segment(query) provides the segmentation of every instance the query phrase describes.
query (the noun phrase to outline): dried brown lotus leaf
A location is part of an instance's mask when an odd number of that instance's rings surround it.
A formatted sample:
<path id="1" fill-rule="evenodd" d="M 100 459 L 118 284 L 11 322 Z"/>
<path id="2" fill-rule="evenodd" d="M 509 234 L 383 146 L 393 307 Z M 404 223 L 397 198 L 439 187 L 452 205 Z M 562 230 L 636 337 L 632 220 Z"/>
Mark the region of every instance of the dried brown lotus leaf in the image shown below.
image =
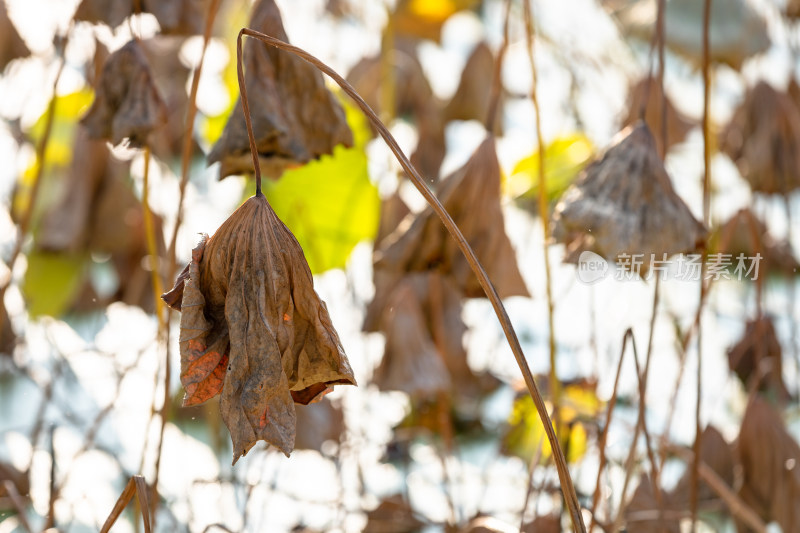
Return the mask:
<path id="1" fill-rule="evenodd" d="M 422 304 L 413 285 L 413 280 L 403 280 L 392 293 L 382 317 L 381 329 L 386 334 L 386 344 L 383 358 L 374 375 L 374 383 L 383 390 L 397 390 L 418 398 L 425 398 L 450 389 L 451 385 L 449 374 L 443 360 L 436 347 L 426 324 Z"/>
<path id="2" fill-rule="evenodd" d="M 222 417 L 232 436 L 235 462 L 259 440 L 265 440 L 288 455 L 294 447 L 296 424 L 295 403 L 311 403 L 335 384 L 355 384 L 353 373 L 324 305 L 314 290 L 311 273 L 296 239 L 277 217 L 264 196 L 260 195 L 249 199 L 227 219 L 210 239 L 204 238 L 194 251 L 188 272 L 164 298 L 168 302 L 181 302 L 181 380 L 186 390 L 184 405 L 196 405 L 220 393 Z"/>
<path id="3" fill-rule="evenodd" d="M 520 532 L 521 533 L 559 533 L 562 531 L 561 522 L 561 516 L 557 514 L 538 515 L 532 522 L 524 525 Z"/>
<path id="4" fill-rule="evenodd" d="M 788 0 L 786 5 L 785 12 L 786 16 L 792 19 L 800 18 L 800 0 Z"/>
<path id="5" fill-rule="evenodd" d="M 152 38 L 143 40 L 140 43 L 144 52 L 159 94 L 164 102 L 166 111 L 166 125 L 154 130 L 150 137 L 152 150 L 157 157 L 163 161 L 179 157 L 182 152 L 185 135 L 185 119 L 188 108 L 187 82 L 189 78 L 190 70 L 180 59 L 180 51 L 186 39 L 175 37 L 167 37 L 158 35 Z"/>
<path id="6" fill-rule="evenodd" d="M 482 41 L 474 48 L 465 65 L 456 91 L 443 112 L 445 121 L 456 120 L 475 120 L 486 121 L 492 87 L 491 81 L 494 74 L 495 58 L 487 43 Z M 502 106 L 497 112 L 502 117 Z"/>
<path id="7" fill-rule="evenodd" d="M 262 174 L 277 179 L 286 168 L 306 163 L 323 155 L 332 153 L 334 146 L 341 144 L 352 146 L 353 139 L 342 108 L 334 96 L 326 87 L 320 72 L 300 58 L 280 51 L 250 38 L 244 43 L 243 62 L 246 73 L 246 85 L 254 133 Z M 220 138 L 208 156 L 209 163 L 221 162 L 220 178 L 235 174 L 253 173 L 253 165 L 241 103 L 237 103 Z M 255 5 L 249 28 L 288 42 L 278 9 L 273 0 L 259 0 Z"/>
<path id="8" fill-rule="evenodd" d="M 772 397 L 782 401 L 788 400 L 790 396 L 783 381 L 782 358 L 782 350 L 771 319 L 767 317 L 761 317 L 747 322 L 743 336 L 728 352 L 728 361 L 729 367 L 747 388 L 754 387 L 759 391 L 768 393 Z"/>
<path id="9" fill-rule="evenodd" d="M 143 12 L 152 13 L 158 21 L 162 34 L 189 35 L 201 34 L 204 28 L 205 0 L 141 0 L 138 7 Z M 113 29 L 120 25 L 124 20 L 135 12 L 136 6 L 136 0 L 81 0 L 75 15 L 75 19 L 96 24 L 105 23 Z"/>
<path id="10" fill-rule="evenodd" d="M 110 55 L 104 65 L 96 92 L 95 100 L 88 112 L 81 122 L 89 130 L 91 138 L 110 140 L 115 146 L 127 138 L 131 146 L 138 147 L 146 144 L 148 136 L 152 131 L 166 123 L 167 117 L 167 110 L 157 90 L 143 50 L 136 41 L 131 41 Z"/>
<path id="11" fill-rule="evenodd" d="M 395 193 L 382 201 L 378 231 L 375 240 L 377 246 L 384 240 L 383 239 L 392 233 L 411 211 L 396 191 Z"/>
<path id="12" fill-rule="evenodd" d="M 515 252 L 506 234 L 500 200 L 500 170 L 493 137 L 489 136 L 477 149 L 466 164 L 441 183 L 437 195 L 460 229 L 480 260 L 501 297 L 528 296 L 528 291 L 518 269 Z M 376 275 L 382 270 L 399 277 L 408 272 L 436 270 L 452 278 L 466 297 L 480 297 L 484 295 L 478 281 L 458 247 L 433 211 L 428 207 L 409 224 L 402 223 L 400 228 L 384 240 L 374 257 Z M 376 293 L 377 306 L 384 295 Z"/>
<path id="13" fill-rule="evenodd" d="M 30 55 L 30 51 L 25 43 L 20 36 L 8 15 L 4 0 L 0 0 L 0 72 L 4 69 L 10 61 Z"/>
<path id="14" fill-rule="evenodd" d="M 120 161 L 112 156 L 105 141 L 90 139 L 86 128 L 78 128 L 73 147 L 73 157 L 60 197 L 44 215 L 35 239 L 37 249 L 50 252 L 61 252 L 71 254 L 88 252 L 109 254 L 119 282 L 116 292 L 103 300 L 90 290 L 90 285 L 81 291 L 81 298 L 73 303 L 73 310 L 89 310 L 99 308 L 113 301 L 121 301 L 130 305 L 136 305 L 149 312 L 155 309 L 150 272 L 142 267 L 149 255 L 145 237 L 143 208 L 133 191 L 128 177 L 129 163 Z M 157 250 L 160 258 L 165 256 L 165 247 L 160 216 L 153 214 Z"/>
<path id="15" fill-rule="evenodd" d="M 680 533 L 679 521 L 673 518 L 667 518 L 666 512 L 663 520 L 659 518 L 659 503 L 653 489 L 652 482 L 648 475 L 643 475 L 631 499 L 625 508 L 625 523 L 628 531 L 646 533 Z M 668 511 L 671 503 L 667 493 L 662 492 L 662 504 L 664 511 Z"/>
<path id="16" fill-rule="evenodd" d="M 205 18 L 207 10 L 206 5 L 209 0 L 143 0 L 143 11 L 152 13 L 158 21 L 162 34 L 189 36 L 202 34 L 204 30 Z"/>
<path id="17" fill-rule="evenodd" d="M 295 442 L 295 449 L 304 449 L 322 451 L 323 444 L 327 441 L 340 442 L 344 429 L 344 417 L 341 407 L 324 398 L 322 401 L 307 405 L 295 404 L 297 427 Z"/>
<path id="18" fill-rule="evenodd" d="M 441 104 L 434 94 L 416 54 L 416 42 L 405 39 L 397 39 L 392 54 L 393 68 L 390 79 L 395 83 L 391 91 L 395 106 L 390 115 L 396 117 L 410 117 L 416 125 L 418 133 L 418 141 L 417 146 L 411 156 L 411 162 L 425 177 L 434 180 L 438 179 L 440 167 L 445 155 L 444 121 L 441 110 Z M 383 112 L 385 92 L 383 84 L 387 83 L 380 56 L 364 58 L 352 68 L 348 75 L 347 79 L 370 106 L 379 113 Z"/>
<path id="19" fill-rule="evenodd" d="M 766 20 L 750 0 L 727 0 L 723 2 L 712 2 L 710 6 L 709 49 L 710 61 L 728 65 L 735 70 L 739 70 L 748 58 L 768 50 L 771 44 Z M 685 57 L 698 67 L 702 64 L 702 43 L 703 3 L 695 0 L 671 0 L 666 3 L 665 24 L 666 46 Z M 622 33 L 650 42 L 656 23 L 659 1 L 655 0 L 602 0 L 604 4 L 620 22 Z"/>
<path id="20" fill-rule="evenodd" d="M 364 529 L 364 533 L 415 533 L 421 530 L 426 524 L 416 517 L 414 511 L 406 499 L 399 495 L 395 495 L 382 500 L 376 508 L 367 513 L 367 523 Z"/>
<path id="21" fill-rule="evenodd" d="M 702 434 L 700 453 L 701 461 L 707 465 L 729 487 L 733 487 L 734 481 L 735 458 L 733 449 L 726 441 L 720 432 L 714 426 L 707 426 Z M 688 509 L 690 504 L 689 500 L 691 492 L 691 469 L 688 469 L 681 478 L 676 486 L 669 494 L 668 501 L 671 509 Z M 704 506 L 713 506 L 719 499 L 718 494 L 701 478 L 698 483 L 698 491 L 697 498 L 702 512 Z"/>
<path id="22" fill-rule="evenodd" d="M 645 78 L 638 81 L 629 91 L 628 102 L 628 112 L 623 121 L 623 126 L 634 124 L 640 119 L 640 110 L 643 103 L 645 104 L 645 121 L 654 136 L 659 153 L 664 154 L 674 145 L 683 141 L 694 125 L 681 113 L 675 108 L 668 96 L 665 100 L 661 85 L 656 78 Z M 662 101 L 666 106 L 667 141 L 665 149 L 663 140 L 662 111 Z"/>
<path id="23" fill-rule="evenodd" d="M 737 443 L 738 459 L 742 468 L 743 482 L 738 495 L 766 522 L 777 522 L 784 531 L 796 531 L 800 520 L 800 446 L 787 431 L 779 414 L 768 402 L 757 395 L 752 395 L 743 418 Z M 749 531 L 746 527 L 739 525 L 739 531 Z"/>
<path id="24" fill-rule="evenodd" d="M 110 154 L 105 141 L 90 139 L 86 128 L 78 127 L 72 151 L 72 161 L 64 183 L 63 194 L 56 204 L 44 214 L 41 225 L 36 237 L 37 248 L 48 251 L 78 252 L 85 249 L 87 245 L 91 226 L 92 212 L 98 192 L 108 173 L 123 173 L 127 171 L 127 165 L 115 160 Z"/>
<path id="25" fill-rule="evenodd" d="M 744 100 L 735 111 L 730 121 L 721 134 L 720 139 L 720 149 L 735 162 L 743 178 L 748 181 L 754 192 L 787 194 L 800 186 L 800 109 L 790 95 L 776 90 L 766 82 L 760 81 L 746 93 Z"/>
<path id="26" fill-rule="evenodd" d="M 745 208 L 740 210 L 713 233 L 712 240 L 716 242 L 719 252 L 731 254 L 734 259 L 741 254 L 745 257 L 754 257 L 760 253 L 761 259 L 759 268 L 760 272 L 774 273 L 781 272 L 790 274 L 796 271 L 800 266 L 794 256 L 788 241 L 775 239 L 769 232 L 766 224 L 762 221 L 749 209 Z"/>
<path id="27" fill-rule="evenodd" d="M 593 248 L 602 256 L 615 260 L 621 254 L 669 255 L 695 251 L 705 238 L 706 231 L 703 225 L 695 219 L 684 202 L 674 191 L 670 179 L 656 150 L 654 138 L 645 124 L 640 122 L 635 126 L 624 129 L 601 157 L 590 164 L 564 194 L 555 209 L 553 234 L 556 239 L 569 245 L 580 235 L 591 235 Z"/>

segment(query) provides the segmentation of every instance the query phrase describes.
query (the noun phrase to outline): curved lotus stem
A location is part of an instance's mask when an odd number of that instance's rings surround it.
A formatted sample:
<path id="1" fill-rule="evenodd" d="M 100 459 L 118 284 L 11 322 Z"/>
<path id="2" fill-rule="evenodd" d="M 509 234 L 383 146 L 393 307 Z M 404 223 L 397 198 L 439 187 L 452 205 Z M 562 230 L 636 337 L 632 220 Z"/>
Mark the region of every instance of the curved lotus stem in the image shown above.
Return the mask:
<path id="1" fill-rule="evenodd" d="M 355 102 L 365 114 L 387 144 L 413 183 L 442 221 L 462 252 L 492 305 L 506 336 L 543 425 L 552 450 L 562 490 L 575 532 L 586 533 L 576 492 L 570 475 L 565 457 L 558 440 L 543 399 L 535 383 L 533 376 L 508 315 L 495 288 L 471 247 L 454 221 L 400 148 L 397 142 L 376 114 L 350 84 L 329 66 L 302 49 L 275 38 L 244 27 L 239 33 L 237 41 L 237 65 L 242 102 L 256 177 L 257 195 L 260 194 L 260 169 L 249 112 L 242 62 L 242 42 L 244 36 L 252 37 L 268 45 L 293 54 L 305 60 L 335 81 Z"/>

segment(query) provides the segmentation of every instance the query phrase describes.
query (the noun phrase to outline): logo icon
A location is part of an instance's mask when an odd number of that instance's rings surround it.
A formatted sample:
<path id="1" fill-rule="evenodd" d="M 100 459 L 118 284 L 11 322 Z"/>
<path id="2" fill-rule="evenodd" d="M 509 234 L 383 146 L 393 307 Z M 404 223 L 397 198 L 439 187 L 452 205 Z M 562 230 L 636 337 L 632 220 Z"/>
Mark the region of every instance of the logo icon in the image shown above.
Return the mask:
<path id="1" fill-rule="evenodd" d="M 609 264 L 603 257 L 589 250 L 581 252 L 577 267 L 577 276 L 580 281 L 587 284 L 593 284 L 599 282 L 607 276 L 609 269 Z"/>

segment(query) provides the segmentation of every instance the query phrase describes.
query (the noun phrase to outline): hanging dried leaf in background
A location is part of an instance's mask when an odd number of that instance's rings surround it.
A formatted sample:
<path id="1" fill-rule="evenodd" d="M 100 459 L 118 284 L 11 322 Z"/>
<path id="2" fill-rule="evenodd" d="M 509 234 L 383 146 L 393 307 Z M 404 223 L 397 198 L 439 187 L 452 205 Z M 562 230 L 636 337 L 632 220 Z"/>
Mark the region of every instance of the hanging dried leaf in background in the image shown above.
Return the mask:
<path id="1" fill-rule="evenodd" d="M 714 427 L 710 425 L 703 430 L 701 441 L 700 456 L 701 461 L 711 468 L 716 475 L 729 487 L 734 487 L 735 458 L 733 449 L 726 441 L 720 432 Z M 691 484 L 691 469 L 688 469 L 681 478 L 673 490 L 667 496 L 668 508 L 678 511 L 689 508 L 690 504 Z M 713 510 L 719 501 L 719 495 L 701 478 L 698 482 L 698 491 L 697 498 L 700 511 L 707 509 Z"/>
<path id="2" fill-rule="evenodd" d="M 633 125 L 641 118 L 639 114 L 643 103 L 645 104 L 645 115 L 644 120 L 654 136 L 657 148 L 660 154 L 665 154 L 674 145 L 683 141 L 688 133 L 695 125 L 674 107 L 670 98 L 664 99 L 661 83 L 654 77 L 649 80 L 646 76 L 630 88 L 628 98 L 628 112 L 622 122 L 623 126 Z M 663 128 L 662 123 L 662 101 L 666 106 L 667 140 L 665 148 L 662 136 Z"/>
<path id="3" fill-rule="evenodd" d="M 790 395 L 783 381 L 782 349 L 774 328 L 772 320 L 768 317 L 764 316 L 747 322 L 742 338 L 727 352 L 729 368 L 735 373 L 747 390 L 754 388 L 760 392 L 766 393 L 768 397 L 782 402 L 789 399 Z"/>
<path id="4" fill-rule="evenodd" d="M 275 215 L 265 197 L 259 195 L 249 199 L 227 219 L 210 239 L 204 237 L 194 251 L 188 270 L 181 274 L 172 291 L 164 296 L 165 301 L 181 311 L 181 381 L 186 391 L 184 406 L 195 405 L 221 393 L 221 413 L 233 439 L 234 463 L 259 440 L 265 440 L 288 455 L 294 447 L 296 424 L 295 403 L 309 404 L 335 384 L 355 384 L 353 373 L 324 305 L 314 290 L 310 271 L 296 239 Z"/>
<path id="5" fill-rule="evenodd" d="M 788 0 L 786 4 L 785 15 L 790 18 L 795 19 L 800 18 L 800 0 Z"/>
<path id="6" fill-rule="evenodd" d="M 0 0 L 0 72 L 3 71 L 9 62 L 15 59 L 26 57 L 30 55 L 30 51 L 25 43 L 20 36 L 9 17 L 6 9 L 5 0 Z"/>
<path id="7" fill-rule="evenodd" d="M 136 41 L 131 41 L 109 56 L 104 66 L 96 93 L 96 98 L 88 112 L 81 122 L 89 130 L 91 138 L 109 140 L 115 145 L 127 139 L 132 147 L 140 147 L 147 144 L 147 138 L 152 131 L 166 123 L 167 119 L 167 110 L 157 90 L 143 50 Z"/>
<path id="8" fill-rule="evenodd" d="M 500 170 L 493 137 L 489 136 L 480 145 L 466 164 L 441 183 L 437 194 L 442 203 L 458 225 L 480 260 L 501 297 L 528 296 L 528 291 L 518 269 L 515 252 L 506 234 L 500 200 Z M 391 277 L 398 279 L 409 272 L 437 270 L 452 278 L 466 297 L 482 297 L 484 292 L 456 244 L 433 211 L 428 207 L 407 226 L 404 221 L 393 234 L 386 238 L 374 256 L 376 279 L 383 270 L 388 283 L 376 286 L 375 302 L 371 303 L 382 309 L 382 299 L 386 297 L 384 290 L 392 288 Z"/>
<path id="9" fill-rule="evenodd" d="M 738 495 L 767 523 L 773 521 L 778 523 L 784 531 L 796 531 L 800 525 L 800 447 L 787 431 L 781 418 L 772 405 L 757 395 L 752 395 L 743 418 L 737 443 L 738 460 L 742 468 L 743 482 Z M 739 531 L 750 531 L 744 526 L 739 524 Z"/>
<path id="10" fill-rule="evenodd" d="M 164 162 L 181 156 L 185 133 L 185 119 L 188 107 L 187 83 L 189 79 L 190 69 L 180 60 L 182 48 L 186 41 L 184 38 L 158 36 L 140 41 L 158 91 L 165 105 L 166 113 L 166 122 L 164 126 L 153 131 L 151 138 L 151 148 L 156 156 Z"/>
<path id="11" fill-rule="evenodd" d="M 495 67 L 495 58 L 487 43 L 483 40 L 474 48 L 465 65 L 456 91 L 444 109 L 443 114 L 445 121 L 458 120 L 476 120 L 484 122 L 487 118 L 492 88 L 491 83 Z M 502 118 L 502 97 L 497 112 Z M 495 121 L 500 128 L 502 120 Z M 499 135 L 502 131 L 495 131 Z"/>
<path id="12" fill-rule="evenodd" d="M 521 533 L 559 533 L 562 531 L 561 522 L 561 516 L 557 514 L 547 514 L 538 516 L 531 522 L 524 525 L 520 532 Z"/>
<path id="13" fill-rule="evenodd" d="M 425 177 L 435 182 L 439 176 L 439 170 L 445 155 L 444 120 L 442 114 L 442 105 L 434 94 L 417 56 L 416 41 L 408 39 L 396 39 L 391 54 L 393 67 L 387 69 L 382 63 L 385 59 L 378 55 L 361 59 L 348 73 L 347 79 L 370 106 L 374 110 L 380 114 L 386 112 L 386 83 L 393 83 L 390 93 L 393 101 L 394 108 L 388 111 L 391 117 L 410 118 L 416 126 L 418 135 L 417 146 L 411 156 L 411 162 Z"/>
<path id="14" fill-rule="evenodd" d="M 295 449 L 301 449 L 322 451 L 323 444 L 327 441 L 340 443 L 344 429 L 344 415 L 340 404 L 334 404 L 326 398 L 321 401 L 306 405 L 300 404 L 295 404 L 296 418 L 296 424 Z"/>
<path id="15" fill-rule="evenodd" d="M 748 181 L 754 192 L 786 194 L 800 186 L 800 110 L 790 95 L 776 90 L 766 82 L 760 81 L 747 92 L 743 101 L 735 111 L 731 120 L 720 135 L 720 150 L 727 154 L 736 164 L 743 178 Z"/>
<path id="16" fill-rule="evenodd" d="M 451 380 L 444 362 L 426 325 L 422 304 L 411 281 L 407 280 L 398 284 L 390 296 L 382 317 L 381 330 L 386 334 L 386 345 L 381 363 L 375 371 L 373 381 L 381 390 L 395 390 L 404 392 L 415 398 L 425 398 L 450 390 Z"/>
<path id="17" fill-rule="evenodd" d="M 209 0 L 140 0 L 138 7 L 144 13 L 152 13 L 158 21 L 162 34 L 177 35 L 195 35 L 202 34 L 204 27 L 205 4 Z M 115 28 L 136 12 L 137 2 L 130 0 L 82 0 L 77 9 L 74 19 L 96 24 L 103 23 Z"/>
<path id="18" fill-rule="evenodd" d="M 628 530 L 643 533 L 680 533 L 679 520 L 666 518 L 668 509 L 674 508 L 667 493 L 662 492 L 662 501 L 660 506 L 653 489 L 653 484 L 649 475 L 643 474 L 630 500 L 625 508 L 625 522 Z M 666 516 L 662 517 L 658 516 L 660 511 L 664 511 Z"/>
<path id="19" fill-rule="evenodd" d="M 397 191 L 390 196 L 382 201 L 380 211 L 380 217 L 378 231 L 375 240 L 375 246 L 378 247 L 385 237 L 386 237 L 396 230 L 401 221 L 403 221 L 411 211 Z"/>
<path id="20" fill-rule="evenodd" d="M 713 248 L 722 253 L 731 254 L 734 259 L 741 254 L 745 257 L 756 257 L 756 253 L 761 255 L 759 271 L 769 274 L 793 274 L 800 266 L 794 257 L 789 243 L 785 240 L 778 240 L 770 234 L 765 223 L 758 218 L 748 207 L 738 211 L 726 222 L 714 231 L 710 240 L 717 245 Z"/>
<path id="21" fill-rule="evenodd" d="M 326 87 L 321 73 L 302 59 L 268 46 L 250 38 L 244 43 L 243 58 L 253 126 L 262 174 L 275 178 L 279 177 L 286 168 L 303 164 L 324 154 L 331 154 L 337 144 L 351 146 L 353 142 L 352 134 L 346 122 L 344 111 L 334 96 Z M 221 136 L 208 156 L 209 163 L 221 162 L 220 178 L 235 174 L 253 173 L 253 165 L 241 102 L 237 102 Z M 259 0 L 254 6 L 249 28 L 288 42 L 278 8 L 272 0 Z"/>
<path id="22" fill-rule="evenodd" d="M 705 238 L 706 230 L 694 217 L 684 202 L 674 191 L 671 181 L 657 152 L 653 136 L 645 124 L 640 122 L 619 133 L 605 153 L 586 168 L 576 183 L 569 188 L 555 208 L 553 236 L 560 242 L 566 243 L 570 251 L 577 240 L 584 249 L 591 249 L 606 258 L 614 260 L 621 254 L 669 255 L 696 250 Z"/>
<path id="23" fill-rule="evenodd" d="M 364 529 L 364 533 L 415 533 L 421 530 L 426 524 L 418 518 L 408 501 L 400 495 L 394 495 L 387 498 L 383 499 L 377 507 L 367 513 L 367 523 Z"/>
<path id="24" fill-rule="evenodd" d="M 710 33 L 710 61 L 727 65 L 738 71 L 747 59 L 768 49 L 771 44 L 766 22 L 749 0 L 727 0 L 723 2 L 711 2 Z M 696 0 L 671 0 L 666 3 L 665 24 L 666 45 L 699 66 L 702 60 L 702 37 L 703 3 Z M 658 0 L 603 0 L 603 2 L 619 21 L 624 33 L 650 42 L 656 19 Z"/>
<path id="25" fill-rule="evenodd" d="M 145 259 L 149 256 L 145 236 L 143 207 L 131 188 L 129 177 L 129 163 L 117 160 L 110 152 L 105 141 L 90 139 L 86 129 L 78 127 L 73 148 L 73 158 L 64 182 L 61 196 L 45 214 L 35 238 L 36 249 L 44 252 L 72 256 L 90 253 L 109 256 L 119 282 L 114 291 L 101 297 L 94 293 L 91 280 L 87 280 L 72 307 L 87 310 L 104 306 L 113 301 L 121 301 L 130 305 L 136 305 L 149 312 L 155 310 L 150 275 L 141 265 L 154 263 Z M 160 216 L 153 214 L 156 245 L 160 258 L 166 253 Z"/>

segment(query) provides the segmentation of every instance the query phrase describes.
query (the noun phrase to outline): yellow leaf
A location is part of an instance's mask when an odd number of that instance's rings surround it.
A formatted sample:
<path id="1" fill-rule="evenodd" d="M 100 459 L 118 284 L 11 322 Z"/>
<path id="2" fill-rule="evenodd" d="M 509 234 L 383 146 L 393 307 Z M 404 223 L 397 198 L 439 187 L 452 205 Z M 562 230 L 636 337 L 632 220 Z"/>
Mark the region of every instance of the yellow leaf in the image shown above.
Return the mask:
<path id="1" fill-rule="evenodd" d="M 545 149 L 545 168 L 546 194 L 549 201 L 557 200 L 574 180 L 585 165 L 593 155 L 594 147 L 590 140 L 582 134 L 578 133 L 560 137 L 551 142 Z M 505 193 L 515 198 L 520 197 L 534 199 L 538 198 L 539 168 L 539 150 L 519 161 L 515 166 L 505 184 Z"/>

